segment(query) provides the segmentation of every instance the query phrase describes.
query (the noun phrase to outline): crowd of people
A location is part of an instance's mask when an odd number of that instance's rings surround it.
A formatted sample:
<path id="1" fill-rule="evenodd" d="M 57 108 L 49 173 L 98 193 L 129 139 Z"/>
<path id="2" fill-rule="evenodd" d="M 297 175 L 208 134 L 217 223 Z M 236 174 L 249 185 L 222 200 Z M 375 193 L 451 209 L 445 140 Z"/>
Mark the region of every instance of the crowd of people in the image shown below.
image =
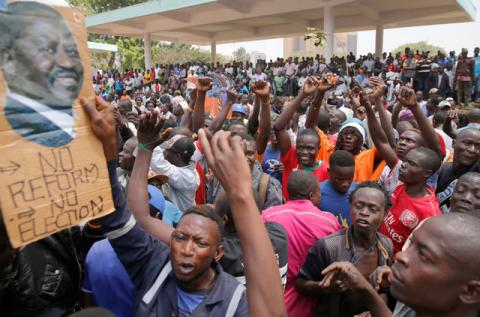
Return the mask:
<path id="1" fill-rule="evenodd" d="M 470 102 L 480 98 L 480 47 L 473 48 L 473 56 L 469 57 L 467 49 L 463 49 L 458 56 L 452 50 L 447 57 L 441 50 L 435 55 L 428 51 L 414 51 L 407 47 L 402 54 L 383 53 L 381 57 L 370 54 L 356 57 L 353 53 L 340 57 L 334 56 L 328 64 L 323 56 L 295 58 L 278 58 L 274 61 L 257 60 L 255 64 L 248 62 L 234 62 L 223 64 L 190 63 L 171 65 L 156 64 L 149 69 L 127 69 L 123 72 L 94 69 L 92 74 L 97 92 L 119 98 L 125 93 L 138 91 L 156 93 L 167 91 L 173 92 L 180 90 L 183 94 L 187 89 L 186 78 L 206 76 L 213 72 L 221 73 L 228 77 L 238 92 L 249 94 L 250 84 L 258 80 L 269 81 L 273 94 L 279 96 L 296 96 L 308 77 L 314 74 L 332 73 L 339 77 L 342 84 L 337 87 L 338 92 L 343 93 L 354 84 L 354 80 L 358 80 L 363 87 L 368 86 L 368 77 L 374 75 L 386 79 L 389 86 L 396 86 L 400 83 L 406 84 L 412 80 L 414 91 L 421 91 L 425 99 L 431 89 L 436 89 L 442 98 L 453 98 L 466 106 Z"/>
<path id="2" fill-rule="evenodd" d="M 480 102 L 471 104 L 472 97 L 480 98 L 480 59 L 478 47 L 471 58 L 465 48 L 459 56 L 406 51 L 404 55 L 334 57 L 328 64 L 322 57 L 265 61 L 252 65 L 233 62 L 225 65 L 158 65 L 146 70 L 93 71 L 95 100 L 80 99 L 91 121 L 91 128 L 104 147 L 115 208 L 112 214 L 55 234 L 16 250 L 11 249 L 2 224 L 0 251 L 0 287 L 2 316 L 197 316 L 397 316 L 479 316 L 480 297 Z M 220 74 L 229 80 L 220 98 L 208 96 Z M 219 102 L 207 110 L 207 98 Z"/>

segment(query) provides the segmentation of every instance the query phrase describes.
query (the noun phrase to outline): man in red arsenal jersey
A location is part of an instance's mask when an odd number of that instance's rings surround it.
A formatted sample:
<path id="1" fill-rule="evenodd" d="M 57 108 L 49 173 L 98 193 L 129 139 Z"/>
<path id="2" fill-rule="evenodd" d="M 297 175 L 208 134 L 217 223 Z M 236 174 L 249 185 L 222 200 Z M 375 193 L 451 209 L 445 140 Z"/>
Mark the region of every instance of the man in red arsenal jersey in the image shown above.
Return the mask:
<path id="1" fill-rule="evenodd" d="M 433 151 L 424 147 L 419 147 L 411 150 L 405 155 L 399 173 L 399 180 L 404 183 L 397 187 L 392 196 L 392 206 L 389 212 L 385 218 L 380 231 L 385 235 L 390 237 L 393 243 L 395 253 L 399 252 L 408 237 L 411 233 L 421 221 L 429 217 L 441 214 L 435 192 L 431 187 L 426 184 L 428 178 L 439 169 L 441 162 L 437 154 Z"/>

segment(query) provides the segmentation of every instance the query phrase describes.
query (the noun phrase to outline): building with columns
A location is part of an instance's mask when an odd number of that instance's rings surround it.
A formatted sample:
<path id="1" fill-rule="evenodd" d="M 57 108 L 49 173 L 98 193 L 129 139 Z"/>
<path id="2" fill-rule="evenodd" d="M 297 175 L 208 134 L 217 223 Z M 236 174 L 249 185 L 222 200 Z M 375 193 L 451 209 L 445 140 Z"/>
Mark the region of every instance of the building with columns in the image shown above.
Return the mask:
<path id="1" fill-rule="evenodd" d="M 308 27 L 314 27 L 326 33 L 327 43 L 323 54 L 328 60 L 334 52 L 334 34 L 367 30 L 376 30 L 376 53 L 381 55 L 383 48 L 383 29 L 426 25 L 474 21 L 476 9 L 471 0 L 405 0 L 399 1 L 383 0 L 228 0 L 154 0 L 144 3 L 86 17 L 87 30 L 92 33 L 144 38 L 145 51 L 145 66 L 152 65 L 150 44 L 151 40 L 157 40 L 211 46 L 212 61 L 216 62 L 216 44 L 265 39 L 290 37 L 303 35 Z"/>

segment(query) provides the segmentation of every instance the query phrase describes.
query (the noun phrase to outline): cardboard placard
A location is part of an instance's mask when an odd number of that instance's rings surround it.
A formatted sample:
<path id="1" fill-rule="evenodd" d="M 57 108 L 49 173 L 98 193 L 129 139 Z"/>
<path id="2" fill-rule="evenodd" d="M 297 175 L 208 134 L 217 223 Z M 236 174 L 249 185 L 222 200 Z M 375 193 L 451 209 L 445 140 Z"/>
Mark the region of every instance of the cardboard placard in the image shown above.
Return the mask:
<path id="1" fill-rule="evenodd" d="M 0 120 L 0 202 L 3 218 L 12 246 L 19 247 L 65 229 L 105 215 L 114 210 L 108 172 L 101 142 L 92 134 L 89 119 L 79 103 L 79 96 L 94 97 L 87 46 L 87 37 L 84 14 L 76 8 L 50 6 L 34 2 L 9 2 L 6 11 L 0 11 Z"/>

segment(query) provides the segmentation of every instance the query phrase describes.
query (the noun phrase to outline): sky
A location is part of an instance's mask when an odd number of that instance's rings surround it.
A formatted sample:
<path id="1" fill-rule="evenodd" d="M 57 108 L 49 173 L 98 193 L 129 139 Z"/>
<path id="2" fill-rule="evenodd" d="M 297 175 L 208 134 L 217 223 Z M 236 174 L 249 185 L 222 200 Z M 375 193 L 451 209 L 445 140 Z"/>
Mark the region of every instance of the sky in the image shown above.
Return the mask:
<path id="1" fill-rule="evenodd" d="M 391 29 L 384 30 L 384 51 L 388 52 L 406 43 L 422 41 L 426 41 L 431 44 L 444 48 L 447 52 L 453 50 L 459 52 L 462 47 L 467 47 L 471 53 L 474 47 L 480 46 L 480 0 L 471 0 L 477 10 L 477 14 L 475 22 L 449 24 L 415 27 Z M 259 51 L 265 53 L 268 59 L 272 59 L 283 56 L 283 39 L 272 39 L 259 41 L 241 42 L 217 45 L 217 52 L 227 56 L 231 56 L 233 51 L 242 46 L 249 52 L 254 51 Z M 364 54 L 375 51 L 375 30 L 369 31 L 358 32 L 357 50 L 357 54 Z M 207 46 L 200 48 L 208 50 L 211 49 Z"/>

